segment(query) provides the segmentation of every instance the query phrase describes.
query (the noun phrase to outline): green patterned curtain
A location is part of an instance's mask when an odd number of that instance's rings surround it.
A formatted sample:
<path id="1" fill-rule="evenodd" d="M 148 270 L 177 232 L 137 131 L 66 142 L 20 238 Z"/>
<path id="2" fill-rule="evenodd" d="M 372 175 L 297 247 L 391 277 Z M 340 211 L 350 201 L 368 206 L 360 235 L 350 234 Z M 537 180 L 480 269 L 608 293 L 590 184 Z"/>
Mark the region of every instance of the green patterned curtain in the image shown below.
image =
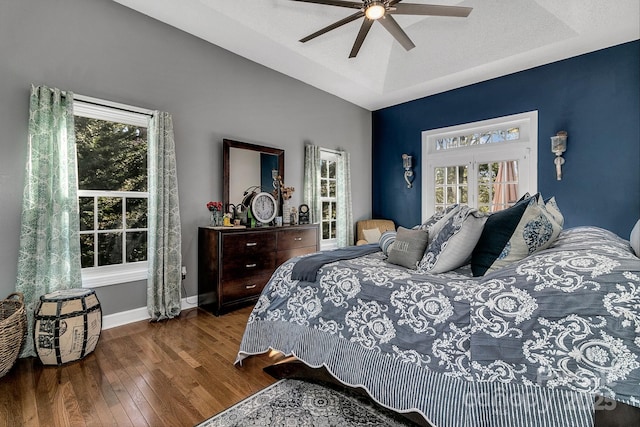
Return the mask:
<path id="1" fill-rule="evenodd" d="M 321 212 L 320 193 L 321 164 L 320 147 L 308 143 L 305 148 L 304 171 L 305 169 L 304 182 L 303 199 L 305 204 L 309 205 L 310 223 L 320 223 L 322 218 Z"/>
<path id="2" fill-rule="evenodd" d="M 171 114 L 156 111 L 150 120 L 149 127 L 149 259 L 149 271 L 147 287 L 147 308 L 152 320 L 160 320 L 172 318 L 180 314 L 181 308 L 181 232 L 174 136 Z"/>
<path id="3" fill-rule="evenodd" d="M 338 150 L 339 155 L 339 159 L 337 163 L 336 174 L 336 193 L 337 197 L 336 220 L 337 224 L 336 231 L 337 246 L 342 247 L 349 246 L 354 244 L 353 218 L 352 212 L 351 189 L 350 158 L 349 153 L 343 150 Z"/>
<path id="4" fill-rule="evenodd" d="M 24 294 L 28 321 L 28 330 L 25 344 L 21 352 L 21 357 L 36 356 L 33 339 L 34 310 L 40 296 L 56 290 L 81 287 L 81 266 L 80 257 L 76 154 L 73 109 L 73 94 L 44 86 L 31 86 L 28 149 L 21 223 L 21 231 L 16 290 Z"/>

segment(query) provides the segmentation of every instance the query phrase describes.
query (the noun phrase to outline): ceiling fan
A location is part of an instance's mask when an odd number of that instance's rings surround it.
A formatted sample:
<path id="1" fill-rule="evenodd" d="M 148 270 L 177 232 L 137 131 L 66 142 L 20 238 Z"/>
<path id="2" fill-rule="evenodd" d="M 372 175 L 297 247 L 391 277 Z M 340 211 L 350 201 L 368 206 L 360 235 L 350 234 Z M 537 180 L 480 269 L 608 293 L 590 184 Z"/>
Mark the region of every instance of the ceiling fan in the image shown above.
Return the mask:
<path id="1" fill-rule="evenodd" d="M 363 17 L 364 19 L 348 58 L 356 57 L 374 21 L 378 21 L 407 51 L 413 48 L 414 44 L 392 16 L 392 14 L 403 15 L 425 15 L 434 16 L 467 17 L 473 8 L 467 7 L 421 4 L 400 4 L 401 0 L 364 0 L 360 2 L 341 0 L 293 0 L 297 1 L 357 9 L 359 11 L 351 15 L 317 31 L 299 40 L 304 43 L 341 26 Z"/>

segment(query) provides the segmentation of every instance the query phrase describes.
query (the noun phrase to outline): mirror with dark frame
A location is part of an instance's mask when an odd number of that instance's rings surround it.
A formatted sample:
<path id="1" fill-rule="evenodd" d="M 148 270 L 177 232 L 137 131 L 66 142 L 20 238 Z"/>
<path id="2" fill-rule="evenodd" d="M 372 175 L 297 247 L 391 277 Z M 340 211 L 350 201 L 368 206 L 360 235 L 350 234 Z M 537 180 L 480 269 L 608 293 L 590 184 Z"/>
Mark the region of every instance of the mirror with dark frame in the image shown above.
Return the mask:
<path id="1" fill-rule="evenodd" d="M 223 202 L 226 211 L 233 211 L 234 207 L 240 207 L 247 196 L 259 191 L 272 192 L 274 188 L 273 183 L 274 179 L 272 170 L 278 170 L 277 174 L 284 180 L 284 150 L 276 148 L 226 139 L 223 139 Z"/>

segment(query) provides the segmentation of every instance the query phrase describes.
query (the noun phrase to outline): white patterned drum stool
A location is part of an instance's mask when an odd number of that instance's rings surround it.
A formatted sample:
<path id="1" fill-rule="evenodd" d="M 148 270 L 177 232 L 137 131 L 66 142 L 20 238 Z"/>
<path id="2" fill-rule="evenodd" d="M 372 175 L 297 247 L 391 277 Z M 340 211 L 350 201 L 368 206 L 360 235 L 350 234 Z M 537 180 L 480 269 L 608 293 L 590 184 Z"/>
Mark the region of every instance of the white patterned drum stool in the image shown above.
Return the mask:
<path id="1" fill-rule="evenodd" d="M 102 316 L 101 307 L 94 290 L 88 289 L 70 289 L 53 292 L 40 297 L 40 301 L 35 313 L 34 340 L 35 349 L 42 363 L 46 365 L 59 365 L 81 359 L 94 350 L 99 339 L 102 325 Z"/>

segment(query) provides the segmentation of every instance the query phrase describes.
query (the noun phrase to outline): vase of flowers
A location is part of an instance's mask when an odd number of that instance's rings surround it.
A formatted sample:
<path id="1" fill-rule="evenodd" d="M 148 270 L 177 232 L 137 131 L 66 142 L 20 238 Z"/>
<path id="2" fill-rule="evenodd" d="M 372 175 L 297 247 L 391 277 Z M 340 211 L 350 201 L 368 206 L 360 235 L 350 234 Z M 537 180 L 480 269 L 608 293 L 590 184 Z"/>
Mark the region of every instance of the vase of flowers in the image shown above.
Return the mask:
<path id="1" fill-rule="evenodd" d="M 207 208 L 210 212 L 210 226 L 214 227 L 222 225 L 222 202 L 216 201 L 211 201 L 206 204 Z"/>
<path id="2" fill-rule="evenodd" d="M 291 224 L 291 213 L 290 204 L 289 200 L 291 199 L 292 195 L 295 190 L 294 187 L 287 187 L 283 186 L 281 190 L 282 197 L 283 203 L 283 210 L 282 214 L 283 218 L 283 224 Z"/>
<path id="3" fill-rule="evenodd" d="M 286 225 L 290 224 L 289 200 L 292 196 L 293 192 L 295 191 L 294 187 L 285 187 L 282 178 L 279 174 L 274 180 L 273 184 L 274 188 L 273 194 L 277 201 L 279 208 L 281 205 L 281 212 L 279 212 L 283 219 L 283 224 Z"/>

